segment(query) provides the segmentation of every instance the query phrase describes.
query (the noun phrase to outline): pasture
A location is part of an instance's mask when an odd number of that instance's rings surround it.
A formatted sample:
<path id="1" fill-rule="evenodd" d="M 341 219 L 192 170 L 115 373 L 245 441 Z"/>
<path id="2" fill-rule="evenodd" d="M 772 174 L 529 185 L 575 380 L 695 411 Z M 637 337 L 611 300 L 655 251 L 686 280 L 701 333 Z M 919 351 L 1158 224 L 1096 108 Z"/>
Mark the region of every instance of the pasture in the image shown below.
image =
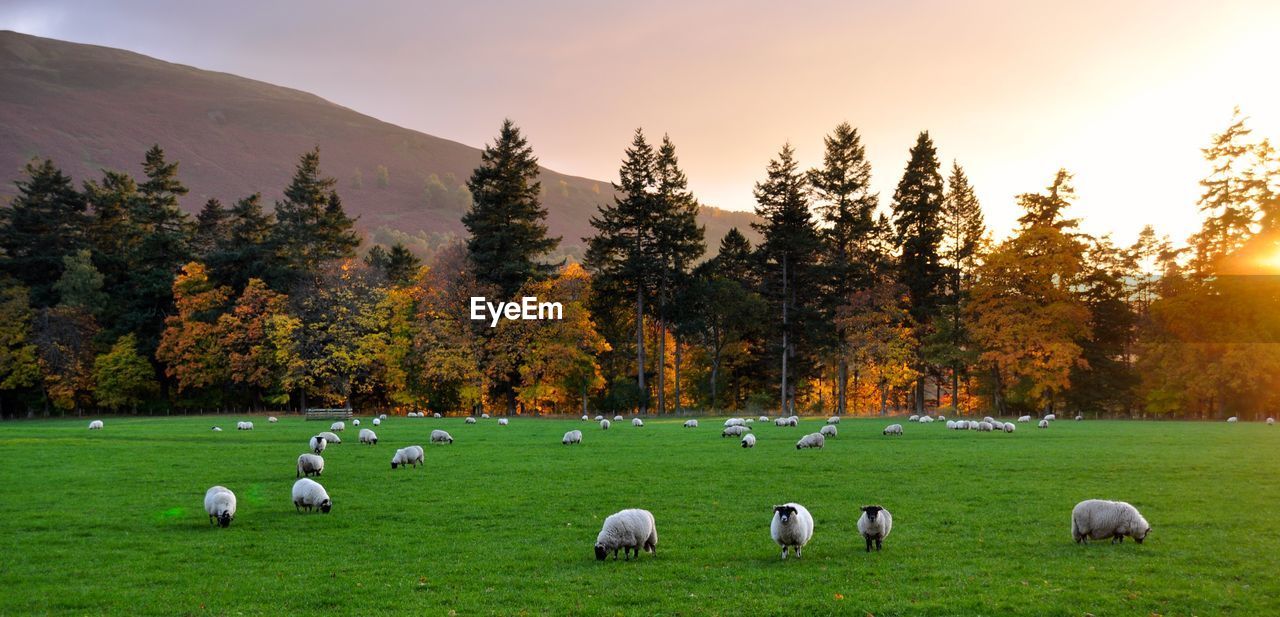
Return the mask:
<path id="1" fill-rule="evenodd" d="M 1060 420 L 1044 431 L 1023 423 L 1014 434 L 950 431 L 942 424 L 906 424 L 905 436 L 882 437 L 886 419 L 845 419 L 823 450 L 795 450 L 796 440 L 824 423 L 807 417 L 797 429 L 755 424 L 759 445 L 748 451 L 720 433 L 722 419 L 704 418 L 700 429 L 681 428 L 683 418 L 651 419 L 640 429 L 623 422 L 604 432 L 593 422 L 515 418 L 504 428 L 489 420 L 390 418 L 377 428 L 379 445 L 360 446 L 349 422 L 342 444 L 328 447 L 322 482 L 335 502 L 332 514 L 297 514 L 290 500 L 296 462 L 309 437 L 329 425 L 288 416 L 270 425 L 264 417 L 107 418 L 105 431 L 87 431 L 87 419 L 5 422 L 0 432 L 0 614 L 239 615 L 317 614 L 402 615 L 574 614 L 669 615 L 1255 615 L 1280 614 L 1280 428 L 1256 424 Z M 1146 543 L 1076 545 L 1069 536 L 1072 505 L 1092 497 L 1131 501 L 1153 525 Z M 604 517 L 628 506 L 646 508 L 657 517 L 657 554 L 597 563 L 591 549 Z M 802 502 L 816 518 L 815 534 L 802 559 L 782 561 L 768 533 L 773 504 Z M 855 526 L 859 506 L 876 502 L 893 512 L 894 528 L 881 553 L 866 554 Z M 202 508 L 204 491 L 223 484 L 239 496 L 239 512 L 229 529 L 211 527 Z M 412 443 L 426 448 L 426 468 L 390 470 L 394 449 Z M 454 445 L 431 445 L 427 435 L 437 427 L 452 432 Z M 575 427 L 584 431 L 584 444 L 562 447 L 559 437 Z M 235 421 L 254 420 L 254 431 L 235 431 Z"/>

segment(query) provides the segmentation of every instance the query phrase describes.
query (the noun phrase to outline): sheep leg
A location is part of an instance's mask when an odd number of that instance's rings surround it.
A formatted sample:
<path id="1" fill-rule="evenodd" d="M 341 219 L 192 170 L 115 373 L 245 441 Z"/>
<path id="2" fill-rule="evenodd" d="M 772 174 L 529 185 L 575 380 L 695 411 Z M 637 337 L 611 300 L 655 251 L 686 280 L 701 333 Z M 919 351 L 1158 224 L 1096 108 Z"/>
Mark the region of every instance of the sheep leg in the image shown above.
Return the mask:
<path id="1" fill-rule="evenodd" d="M 782 549 L 781 557 L 784 561 L 787 557 L 788 547 L 784 545 Z"/>
<path id="2" fill-rule="evenodd" d="M 798 560 L 801 556 L 801 553 L 802 547 L 798 546 L 794 547 L 795 556 Z"/>
<path id="3" fill-rule="evenodd" d="M 882 550 L 882 539 L 878 537 L 875 541 L 876 545 L 876 550 L 878 551 Z"/>
<path id="4" fill-rule="evenodd" d="M 865 535 L 864 537 L 866 544 L 866 552 L 871 552 L 872 548 L 873 541 L 870 535 Z"/>

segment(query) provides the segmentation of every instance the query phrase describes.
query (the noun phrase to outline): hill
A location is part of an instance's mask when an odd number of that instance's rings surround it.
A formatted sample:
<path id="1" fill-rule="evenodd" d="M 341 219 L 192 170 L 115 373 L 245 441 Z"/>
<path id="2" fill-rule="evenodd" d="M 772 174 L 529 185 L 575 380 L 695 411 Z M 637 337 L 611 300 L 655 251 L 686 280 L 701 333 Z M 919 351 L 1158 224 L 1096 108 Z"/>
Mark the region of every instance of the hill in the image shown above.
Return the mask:
<path id="1" fill-rule="evenodd" d="M 49 157 L 78 181 L 99 177 L 101 168 L 140 174 L 142 154 L 153 143 L 161 144 L 170 158 L 179 161 L 181 179 L 192 191 L 183 201 L 183 208 L 193 213 L 211 196 L 227 202 L 260 191 L 268 204 L 280 197 L 300 153 L 320 145 L 324 172 L 339 179 L 339 190 L 350 213 L 359 216 L 359 228 L 378 242 L 401 238 L 422 252 L 464 232 L 459 219 L 468 203 L 463 184 L 481 158 L 479 149 L 391 124 L 330 102 L 312 94 L 228 74 L 171 63 L 124 50 L 55 40 L 0 30 L 0 200 L 12 195 L 22 167 L 31 157 Z M 580 256 L 584 237 L 592 233 L 588 218 L 613 195 L 610 183 L 564 174 L 542 168 L 541 177 L 551 233 L 562 237 L 562 252 Z M 702 216 L 710 248 L 733 225 L 755 239 L 749 227 L 754 215 L 705 207 Z"/>

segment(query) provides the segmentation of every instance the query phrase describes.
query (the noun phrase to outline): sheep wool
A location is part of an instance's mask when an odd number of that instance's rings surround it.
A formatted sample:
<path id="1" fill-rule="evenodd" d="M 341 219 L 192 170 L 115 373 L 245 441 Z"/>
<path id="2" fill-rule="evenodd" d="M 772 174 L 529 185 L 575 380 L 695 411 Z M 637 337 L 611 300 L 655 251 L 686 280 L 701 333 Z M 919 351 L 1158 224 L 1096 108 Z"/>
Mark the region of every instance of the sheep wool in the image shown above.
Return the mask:
<path id="1" fill-rule="evenodd" d="M 340 432 L 344 431 L 346 426 L 345 422 L 339 421 L 331 424 L 330 429 L 331 432 Z"/>
<path id="2" fill-rule="evenodd" d="M 352 422 L 353 426 L 357 427 L 361 425 L 361 423 L 359 419 L 353 419 Z"/>
<path id="3" fill-rule="evenodd" d="M 376 445 L 378 441 L 378 438 L 375 432 L 370 429 L 365 428 L 360 430 L 358 439 L 360 444 Z"/>
<path id="4" fill-rule="evenodd" d="M 919 422 L 920 416 L 916 415 L 912 415 L 908 417 L 908 422 Z"/>
<path id="5" fill-rule="evenodd" d="M 775 507 L 770 529 L 772 539 L 782 548 L 781 558 L 786 560 L 788 548 L 791 548 L 796 558 L 800 558 L 802 548 L 811 540 L 814 530 L 814 521 L 808 510 L 800 504 L 791 502 Z"/>
<path id="6" fill-rule="evenodd" d="M 1038 428 L 1042 428 L 1042 429 L 1050 427 L 1049 426 L 1049 421 L 1045 419 L 1043 419 L 1038 422 Z"/>
<path id="7" fill-rule="evenodd" d="M 300 455 L 297 460 L 296 473 L 295 477 L 313 476 L 320 476 L 323 472 L 325 461 L 319 454 L 305 453 Z"/>
<path id="8" fill-rule="evenodd" d="M 213 432 L 221 432 L 222 430 L 221 428 L 217 426 L 213 426 L 212 429 Z"/>
<path id="9" fill-rule="evenodd" d="M 1078 503 L 1072 510 L 1072 532 L 1073 540 L 1078 543 L 1086 543 L 1090 540 L 1104 540 L 1110 538 L 1113 543 L 1122 543 L 1125 536 L 1132 537 L 1137 543 L 1141 544 L 1150 531 L 1150 525 L 1134 506 L 1125 502 L 1091 499 Z"/>
<path id="10" fill-rule="evenodd" d="M 744 426 L 735 425 L 726 427 L 722 430 L 722 437 L 735 436 L 739 436 L 748 433 L 749 429 Z"/>
<path id="11" fill-rule="evenodd" d="M 861 507 L 862 513 L 857 522 L 858 531 L 866 541 L 866 552 L 871 552 L 873 542 L 877 551 L 882 550 L 882 542 L 891 532 L 893 520 L 889 511 L 878 505 Z"/>
<path id="12" fill-rule="evenodd" d="M 210 488 L 206 493 L 204 501 L 205 510 L 209 517 L 211 526 L 215 524 L 224 528 L 228 527 L 234 518 L 237 506 L 236 498 L 233 492 L 223 486 L 218 485 Z"/>
<path id="13" fill-rule="evenodd" d="M 269 416 L 268 418 L 268 422 L 271 423 L 277 423 L 279 419 L 274 416 Z"/>
<path id="14" fill-rule="evenodd" d="M 374 418 L 372 421 L 372 425 L 376 427 L 381 425 L 381 421 L 379 418 Z"/>
<path id="15" fill-rule="evenodd" d="M 956 429 L 957 422 L 953 421 L 947 421 L 946 424 L 946 428 L 953 430 Z"/>
<path id="16" fill-rule="evenodd" d="M 901 424 L 892 424 L 883 429 L 883 435 L 894 435 L 901 436 L 903 433 L 903 428 Z"/>
<path id="17" fill-rule="evenodd" d="M 624 420 L 624 417 L 621 415 L 616 415 L 613 419 L 614 422 L 620 422 Z"/>
<path id="18" fill-rule="evenodd" d="M 928 416 L 924 416 L 920 418 L 919 422 L 922 423 L 931 423 L 935 421 L 934 418 Z"/>
<path id="19" fill-rule="evenodd" d="M 1003 430 L 1007 433 L 1014 433 L 1016 428 L 1015 424 L 1007 422 L 1003 424 Z"/>
<path id="20" fill-rule="evenodd" d="M 437 429 L 431 432 L 430 439 L 431 443 L 446 443 L 451 444 L 453 443 L 453 439 L 449 433 L 443 430 Z"/>
<path id="21" fill-rule="evenodd" d="M 644 426 L 644 422 L 639 418 L 633 418 L 632 423 L 633 427 L 642 427 Z"/>
<path id="22" fill-rule="evenodd" d="M 378 418 L 378 419 L 382 420 L 386 420 L 387 419 L 387 415 L 385 414 L 380 414 Z"/>
<path id="23" fill-rule="evenodd" d="M 1274 425 L 1276 420 L 1272 417 L 1268 417 L 1266 420 L 1266 424 L 1269 425 Z"/>
<path id="24" fill-rule="evenodd" d="M 758 419 L 759 422 L 768 422 L 769 420 L 768 416 L 761 415 Z"/>
<path id="25" fill-rule="evenodd" d="M 606 518 L 594 546 L 596 560 L 603 561 L 611 551 L 616 561 L 618 549 L 623 549 L 624 559 L 629 559 L 632 552 L 638 557 L 641 549 L 647 552 L 656 554 L 657 535 L 655 519 L 649 511 L 642 509 L 625 509 Z"/>
<path id="26" fill-rule="evenodd" d="M 94 420 L 89 423 L 88 428 L 90 430 L 102 430 L 104 425 L 102 420 Z"/>
<path id="27" fill-rule="evenodd" d="M 684 422 L 683 427 L 686 428 L 697 428 L 699 425 L 698 420 L 694 419 L 691 419 Z"/>
<path id="28" fill-rule="evenodd" d="M 391 467 L 393 470 L 399 467 L 412 465 L 416 468 L 419 464 L 424 464 L 424 451 L 422 447 L 418 445 L 414 445 L 398 449 L 394 455 L 391 462 Z"/>
<path id="29" fill-rule="evenodd" d="M 481 416 L 482 419 L 489 419 L 490 417 L 491 416 L 487 413 L 482 413 Z"/>
<path id="30" fill-rule="evenodd" d="M 580 444 L 582 441 L 582 432 L 579 430 L 573 430 L 565 433 L 562 439 L 562 445 Z"/>
<path id="31" fill-rule="evenodd" d="M 319 454 L 323 452 L 327 446 L 327 441 L 322 435 L 317 435 L 310 438 L 309 447 L 312 452 Z"/>
<path id="32" fill-rule="evenodd" d="M 745 425 L 745 421 L 741 418 L 738 418 L 730 418 L 725 421 L 724 424 L 725 427 L 736 426 L 741 425 Z"/>
<path id="33" fill-rule="evenodd" d="M 1031 420 L 1031 416 L 1027 415 L 1022 415 L 1024 416 L 1020 416 L 1017 420 L 1019 423 L 1023 423 L 1030 422 Z"/>
<path id="34" fill-rule="evenodd" d="M 804 436 L 796 443 L 796 449 L 814 448 L 821 449 L 825 446 L 825 437 L 823 433 L 813 433 Z"/>
<path id="35" fill-rule="evenodd" d="M 1056 414 L 1051 414 L 1044 415 L 1044 419 L 1051 422 L 1056 421 Z"/>
<path id="36" fill-rule="evenodd" d="M 820 429 L 819 433 L 825 437 L 836 437 L 838 432 L 836 426 L 832 425 L 825 425 Z"/>
<path id="37" fill-rule="evenodd" d="M 601 421 L 603 421 L 605 419 L 602 415 L 598 415 L 594 417 L 594 420 L 598 422 Z"/>
<path id="38" fill-rule="evenodd" d="M 442 418 L 442 416 L 439 412 L 435 412 L 434 414 L 433 412 L 433 418 L 440 419 L 438 418 Z"/>
<path id="39" fill-rule="evenodd" d="M 303 478 L 296 481 L 292 489 L 292 497 L 296 511 L 301 512 L 304 508 L 309 512 L 316 510 L 323 513 L 330 513 L 332 505 L 332 501 L 323 487 L 318 483 L 308 478 Z"/>
<path id="40" fill-rule="evenodd" d="M 509 423 L 509 419 L 507 418 L 500 418 L 496 423 L 500 426 L 507 426 Z"/>
<path id="41" fill-rule="evenodd" d="M 464 420 L 465 424 L 476 424 L 477 422 L 476 418 L 472 417 L 468 417 Z"/>
<path id="42" fill-rule="evenodd" d="M 318 435 L 324 438 L 328 442 L 332 445 L 342 444 L 340 437 L 334 433 L 330 431 L 326 431 L 324 432 L 320 432 Z"/>
<path id="43" fill-rule="evenodd" d="M 984 420 L 978 424 L 978 432 L 989 432 L 993 431 L 994 425 L 991 421 Z"/>
<path id="44" fill-rule="evenodd" d="M 588 421 L 589 420 L 589 416 L 587 415 L 583 415 L 581 419 L 584 421 Z"/>
<path id="45" fill-rule="evenodd" d="M 1227 419 L 1228 424 L 1229 423 L 1234 423 L 1238 422 L 1238 418 L 1236 416 L 1232 416 Z"/>
<path id="46" fill-rule="evenodd" d="M 741 446 L 744 448 L 753 448 L 756 443 L 756 439 L 755 435 L 749 433 L 744 435 L 741 441 Z"/>
<path id="47" fill-rule="evenodd" d="M 600 426 L 602 430 L 607 430 L 611 427 L 611 422 L 607 419 L 602 419 L 600 422 Z"/>
<path id="48" fill-rule="evenodd" d="M 237 430 L 253 430 L 253 422 L 248 422 L 242 421 L 237 423 Z"/>
<path id="49" fill-rule="evenodd" d="M 832 425 L 837 424 L 840 422 L 841 418 L 838 416 L 832 416 L 827 419 L 827 424 L 831 424 Z"/>
<path id="50" fill-rule="evenodd" d="M 1076 415 L 1074 419 L 1076 421 L 1082 421 L 1084 420 L 1084 416 L 1082 415 Z"/>

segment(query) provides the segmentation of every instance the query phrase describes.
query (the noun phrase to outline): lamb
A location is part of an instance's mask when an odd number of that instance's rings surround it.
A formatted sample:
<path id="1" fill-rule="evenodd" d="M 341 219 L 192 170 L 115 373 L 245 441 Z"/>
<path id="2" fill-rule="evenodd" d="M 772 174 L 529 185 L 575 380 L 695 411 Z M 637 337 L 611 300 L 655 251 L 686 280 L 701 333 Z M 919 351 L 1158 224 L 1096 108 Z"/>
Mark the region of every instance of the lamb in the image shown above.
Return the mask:
<path id="1" fill-rule="evenodd" d="M 1012 423 L 1007 422 L 1003 424 L 1003 430 L 1007 433 L 1011 433 L 1015 432 L 1016 426 Z"/>
<path id="2" fill-rule="evenodd" d="M 808 510 L 803 506 L 797 503 L 788 502 L 774 507 L 774 514 L 770 528 L 771 536 L 776 543 L 782 547 L 782 559 L 786 560 L 788 548 L 792 548 L 796 558 L 800 558 L 802 548 L 812 539 L 814 528 L 814 521 Z"/>
<path id="3" fill-rule="evenodd" d="M 741 441 L 742 448 L 753 448 L 756 443 L 756 439 L 755 435 L 749 433 L 744 435 Z"/>
<path id="4" fill-rule="evenodd" d="M 309 444 L 310 449 L 315 453 L 318 454 L 322 453 L 327 447 L 327 441 L 322 435 L 316 435 L 311 438 Z"/>
<path id="5" fill-rule="evenodd" d="M 862 513 L 857 522 L 858 531 L 864 538 L 866 542 L 866 552 L 871 552 L 873 541 L 877 551 L 882 550 L 882 542 L 890 534 L 892 527 L 892 515 L 888 510 L 878 505 L 861 507 Z"/>
<path id="6" fill-rule="evenodd" d="M 901 424 L 892 424 L 883 429 L 883 435 L 894 435 L 901 436 L 903 433 L 903 428 Z"/>
<path id="7" fill-rule="evenodd" d="M 465 424 L 476 424 L 477 422 L 476 418 L 472 417 L 467 417 L 465 420 Z"/>
<path id="8" fill-rule="evenodd" d="M 749 429 L 744 426 L 735 425 L 727 427 L 722 430 L 722 437 L 733 436 L 739 436 L 748 433 Z"/>
<path id="9" fill-rule="evenodd" d="M 1043 419 L 1038 422 L 1038 428 L 1042 428 L 1042 429 L 1050 427 L 1049 426 L 1049 421 L 1045 419 Z"/>
<path id="10" fill-rule="evenodd" d="M 268 422 L 271 423 L 277 423 L 278 419 L 274 416 L 269 416 L 268 418 Z"/>
<path id="11" fill-rule="evenodd" d="M 1022 423 L 1030 422 L 1031 420 L 1031 416 L 1029 415 L 1023 415 L 1023 416 L 1018 417 L 1017 422 Z"/>
<path id="12" fill-rule="evenodd" d="M 204 506 L 209 518 L 211 525 L 216 524 L 223 528 L 228 527 L 236 515 L 237 503 L 236 498 L 233 492 L 223 486 L 217 485 L 207 490 L 204 502 Z"/>
<path id="13" fill-rule="evenodd" d="M 990 432 L 993 430 L 994 426 L 993 422 L 985 420 L 978 424 L 978 432 Z"/>
<path id="14" fill-rule="evenodd" d="M 89 423 L 88 428 L 90 430 L 102 430 L 104 425 L 102 420 L 94 420 Z"/>
<path id="15" fill-rule="evenodd" d="M 419 464 L 424 464 L 424 451 L 422 447 L 418 445 L 413 445 L 404 448 L 398 449 L 391 460 L 391 467 L 394 471 L 397 467 L 412 465 L 416 468 Z"/>
<path id="16" fill-rule="evenodd" d="M 330 431 L 335 433 L 337 432 L 341 432 L 345 430 L 345 422 L 339 421 L 331 424 Z"/>
<path id="17" fill-rule="evenodd" d="M 298 456 L 295 477 L 297 478 L 305 476 L 320 476 L 323 471 L 325 462 L 323 458 L 317 454 L 305 453 Z"/>
<path id="18" fill-rule="evenodd" d="M 827 419 L 827 424 L 833 425 L 839 423 L 841 419 L 839 416 L 832 416 Z"/>
<path id="19" fill-rule="evenodd" d="M 641 548 L 647 552 L 656 554 L 657 535 L 655 519 L 649 511 L 641 509 L 626 509 L 609 516 L 605 520 L 594 547 L 595 558 L 602 562 L 611 551 L 616 561 L 618 549 L 623 549 L 624 559 L 629 560 L 632 551 L 638 558 Z"/>
<path id="20" fill-rule="evenodd" d="M 908 422 L 918 422 L 921 416 L 917 415 L 912 415 L 908 417 Z"/>
<path id="21" fill-rule="evenodd" d="M 509 423 L 509 419 L 507 418 L 500 418 L 496 423 L 500 426 L 507 426 Z"/>
<path id="22" fill-rule="evenodd" d="M 451 444 L 453 443 L 453 439 L 449 433 L 443 430 L 437 429 L 431 432 L 430 439 L 431 443 L 446 443 Z"/>
<path id="23" fill-rule="evenodd" d="M 1227 419 L 1228 424 L 1229 423 L 1234 423 L 1238 422 L 1238 418 L 1236 416 L 1232 416 Z"/>
<path id="24" fill-rule="evenodd" d="M 1050 422 L 1052 422 L 1056 420 L 1056 414 L 1051 413 L 1044 416 L 1044 419 Z"/>
<path id="25" fill-rule="evenodd" d="M 376 426 L 380 426 L 381 422 L 382 421 L 378 418 L 374 418 L 372 421 L 373 426 L 378 427 Z"/>
<path id="26" fill-rule="evenodd" d="M 318 483 L 308 478 L 303 478 L 296 481 L 292 489 L 292 496 L 295 508 L 300 513 L 304 507 L 309 512 L 316 508 L 323 513 L 329 513 L 332 506 L 332 501 L 323 487 Z"/>
<path id="27" fill-rule="evenodd" d="M 838 432 L 836 426 L 832 425 L 826 425 L 820 428 L 820 434 L 825 437 L 836 437 Z"/>
<path id="28" fill-rule="evenodd" d="M 1122 543 L 1125 536 L 1131 537 L 1139 544 L 1143 543 L 1151 528 L 1149 524 L 1134 506 L 1125 502 L 1091 499 L 1078 503 L 1072 510 L 1072 536 L 1076 543 L 1086 543 L 1090 540 L 1100 540 L 1111 538 L 1113 543 Z"/>
<path id="29" fill-rule="evenodd" d="M 698 420 L 694 419 L 691 419 L 684 422 L 683 427 L 686 428 L 697 428 L 699 425 Z"/>
<path id="30" fill-rule="evenodd" d="M 327 431 L 325 432 L 320 432 L 319 436 L 323 437 L 328 443 L 335 445 L 342 443 L 340 438 L 336 434 L 332 432 Z"/>
<path id="31" fill-rule="evenodd" d="M 579 444 L 582 442 L 582 432 L 579 430 L 573 430 L 565 433 L 562 439 L 562 445 Z"/>
<path id="32" fill-rule="evenodd" d="M 375 432 L 368 428 L 360 430 L 358 439 L 360 444 L 376 445 L 378 441 L 378 438 Z"/>
<path id="33" fill-rule="evenodd" d="M 644 425 L 643 421 L 639 418 L 633 418 L 632 423 L 633 427 L 643 427 Z"/>
<path id="34" fill-rule="evenodd" d="M 814 433 L 803 436 L 797 443 L 796 448 L 797 450 L 805 448 L 813 448 L 822 449 L 825 444 L 825 436 L 821 433 Z"/>
<path id="35" fill-rule="evenodd" d="M 606 419 L 602 419 L 600 422 L 600 426 L 602 430 L 607 430 L 611 427 L 611 423 L 610 421 Z"/>

